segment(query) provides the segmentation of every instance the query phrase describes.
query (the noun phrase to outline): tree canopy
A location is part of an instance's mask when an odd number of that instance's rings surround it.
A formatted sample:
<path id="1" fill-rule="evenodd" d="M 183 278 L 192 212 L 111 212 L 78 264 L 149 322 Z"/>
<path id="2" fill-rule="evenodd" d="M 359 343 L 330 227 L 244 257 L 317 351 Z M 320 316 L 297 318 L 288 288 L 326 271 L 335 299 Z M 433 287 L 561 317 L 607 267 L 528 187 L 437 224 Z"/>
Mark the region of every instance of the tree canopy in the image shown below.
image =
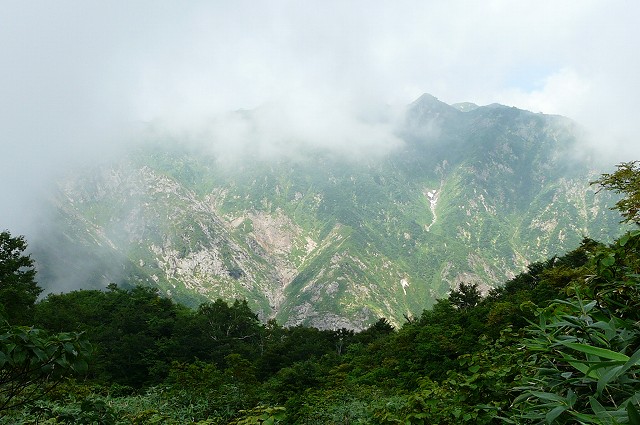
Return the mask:
<path id="1" fill-rule="evenodd" d="M 32 293 L 12 317 L 31 318 L 31 328 L 6 324 L 0 330 L 0 411 L 0 423 L 101 424 L 337 424 L 356 423 L 389 424 L 640 424 L 640 327 L 640 230 L 634 230 L 608 245 L 586 238 L 574 251 L 529 265 L 525 271 L 483 297 L 475 284 L 462 284 L 417 317 L 396 328 L 382 318 L 360 333 L 345 329 L 323 330 L 301 326 L 285 327 L 272 320 L 262 324 L 246 301 L 212 301 L 192 310 L 162 296 L 158 290 L 141 286 L 52 294 L 34 304 L 38 291 L 30 258 L 24 255 L 25 239 L 6 236 L 0 263 L 7 283 L 25 278 L 26 286 L 12 286 Z M 629 222 L 638 220 L 633 208 L 640 168 L 636 162 L 620 165 L 620 176 L 603 175 L 602 187 L 619 188 L 629 202 L 618 207 Z M 82 380 L 63 379 L 78 373 Z M 32 309 L 32 316 L 17 314 Z"/>
<path id="2" fill-rule="evenodd" d="M 31 315 L 33 306 L 42 290 L 35 281 L 36 272 L 33 260 L 26 254 L 27 244 L 23 236 L 14 237 L 7 231 L 2 231 L 0 235 L 0 306 L 9 322 L 19 324 L 28 324 Z"/>
<path id="3" fill-rule="evenodd" d="M 45 330 L 19 325 L 32 324 L 35 303 L 42 290 L 35 281 L 36 271 L 32 260 L 25 252 L 27 245 L 23 236 L 13 237 L 7 230 L 0 233 L 0 306 L 5 317 L 0 322 L 0 412 L 33 402 L 56 387 L 65 377 L 75 373 L 83 374 L 87 372 L 87 361 L 92 349 L 85 336 L 74 332 L 51 334 Z"/>
<path id="4" fill-rule="evenodd" d="M 598 185 L 602 188 L 624 196 L 611 209 L 616 209 L 622 214 L 624 223 L 632 222 L 640 225 L 640 161 L 632 161 L 619 164 L 616 171 L 610 174 L 606 173 L 596 180 L 590 183 Z"/>

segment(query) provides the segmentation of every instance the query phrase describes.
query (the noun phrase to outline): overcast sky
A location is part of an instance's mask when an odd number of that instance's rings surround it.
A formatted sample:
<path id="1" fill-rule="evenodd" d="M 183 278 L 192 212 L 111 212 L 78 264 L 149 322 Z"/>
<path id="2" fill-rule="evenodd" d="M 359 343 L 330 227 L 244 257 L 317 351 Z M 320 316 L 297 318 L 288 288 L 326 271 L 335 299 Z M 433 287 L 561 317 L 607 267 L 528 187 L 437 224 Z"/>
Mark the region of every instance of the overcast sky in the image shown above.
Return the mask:
<path id="1" fill-rule="evenodd" d="M 640 91 L 640 1 L 370 1 L 87 1 L 0 1 L 0 228 L 20 227 L 31 204 L 21 193 L 35 198 L 61 169 L 102 156 L 126 138 L 126 131 L 132 123 L 157 120 L 178 131 L 191 131 L 206 122 L 215 128 L 208 133 L 241 144 L 251 135 L 264 145 L 277 144 L 284 150 L 289 139 L 308 138 L 314 143 L 394 145 L 397 141 L 374 118 L 381 107 L 401 108 L 427 91 L 447 103 L 469 101 L 482 105 L 496 102 L 538 112 L 566 115 L 586 126 L 592 133 L 590 140 L 615 162 L 640 158 L 638 106 Z M 275 105 L 264 119 L 264 135 L 256 135 L 225 121 L 227 111 L 254 108 Z"/>

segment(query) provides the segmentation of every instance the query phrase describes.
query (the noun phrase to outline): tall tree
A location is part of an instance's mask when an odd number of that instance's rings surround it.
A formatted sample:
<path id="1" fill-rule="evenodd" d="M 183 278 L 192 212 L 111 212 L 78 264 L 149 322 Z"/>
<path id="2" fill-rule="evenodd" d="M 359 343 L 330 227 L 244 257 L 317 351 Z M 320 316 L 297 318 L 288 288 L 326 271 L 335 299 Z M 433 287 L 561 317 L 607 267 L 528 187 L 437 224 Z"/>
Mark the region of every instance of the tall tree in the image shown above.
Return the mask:
<path id="1" fill-rule="evenodd" d="M 459 310 L 465 310 L 476 306 L 482 300 L 482 295 L 477 284 L 473 283 L 466 284 L 468 283 L 461 282 L 456 290 L 452 290 L 449 297 L 449 301 Z"/>
<path id="2" fill-rule="evenodd" d="M 7 231 L 2 231 L 0 235 L 0 307 L 9 322 L 16 324 L 29 324 L 34 304 L 42 290 L 35 281 L 36 272 L 33 260 L 25 253 L 27 244 L 23 236 L 14 237 Z"/>
<path id="3" fill-rule="evenodd" d="M 92 348 L 84 335 L 77 333 L 63 333 L 51 335 L 42 330 L 18 325 L 32 324 L 34 304 L 42 290 L 35 282 L 36 273 L 32 259 L 25 252 L 27 245 L 23 236 L 13 237 L 7 230 L 0 233 L 0 312 L 4 316 L 0 322 L 0 412 L 25 404 L 30 403 L 52 389 L 66 376 L 76 373 L 85 374 L 87 369 L 86 359 L 90 356 Z"/>
<path id="4" fill-rule="evenodd" d="M 615 205 L 612 209 L 618 209 L 624 218 L 622 222 L 627 223 L 632 222 L 640 225 L 640 161 L 632 161 L 619 164 L 616 171 L 610 174 L 604 174 L 598 179 L 590 183 L 599 185 L 603 189 L 610 190 L 618 194 L 625 195 Z"/>

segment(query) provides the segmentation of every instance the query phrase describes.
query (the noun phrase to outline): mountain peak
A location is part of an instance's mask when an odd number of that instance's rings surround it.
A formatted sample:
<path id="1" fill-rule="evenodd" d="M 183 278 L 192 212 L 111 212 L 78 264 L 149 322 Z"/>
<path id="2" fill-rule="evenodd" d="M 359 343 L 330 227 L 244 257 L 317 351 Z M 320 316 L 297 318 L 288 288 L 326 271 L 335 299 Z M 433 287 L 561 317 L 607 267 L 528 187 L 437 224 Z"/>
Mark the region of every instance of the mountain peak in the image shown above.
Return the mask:
<path id="1" fill-rule="evenodd" d="M 431 94 L 425 93 L 409 105 L 409 110 L 411 111 L 411 115 L 415 118 L 422 118 L 430 116 L 440 116 L 458 114 L 460 111 L 453 107 L 441 101 Z"/>
<path id="2" fill-rule="evenodd" d="M 411 104 L 412 107 L 417 106 L 434 106 L 445 107 L 449 107 L 451 106 L 441 101 L 436 97 L 428 93 L 424 93 L 417 99 L 413 102 Z"/>
<path id="3" fill-rule="evenodd" d="M 567 164 L 576 136 L 571 125 L 554 126 L 555 118 L 543 119 L 511 107 L 490 105 L 465 113 L 426 93 L 412 104 L 396 129 L 404 145 L 389 155 L 372 160 L 347 163 L 338 155 L 321 156 L 322 161 L 299 161 L 285 157 L 267 162 L 245 155 L 231 173 L 213 153 L 159 142 L 135 148 L 111 164 L 70 176 L 51 197 L 51 218 L 32 246 L 39 268 L 40 283 L 50 292 L 81 287 L 100 288 L 111 282 L 125 285 L 142 284 L 155 287 L 172 298 L 195 307 L 203 301 L 246 299 L 262 320 L 274 318 L 287 327 L 303 324 L 329 329 L 364 329 L 381 316 L 398 326 L 406 315 L 424 310 L 462 282 L 479 284 L 485 291 L 523 270 L 531 262 L 577 245 L 585 235 L 600 241 L 620 230 L 617 215 L 605 207 L 609 198 L 597 197 L 588 182 L 591 166 L 582 160 Z"/>

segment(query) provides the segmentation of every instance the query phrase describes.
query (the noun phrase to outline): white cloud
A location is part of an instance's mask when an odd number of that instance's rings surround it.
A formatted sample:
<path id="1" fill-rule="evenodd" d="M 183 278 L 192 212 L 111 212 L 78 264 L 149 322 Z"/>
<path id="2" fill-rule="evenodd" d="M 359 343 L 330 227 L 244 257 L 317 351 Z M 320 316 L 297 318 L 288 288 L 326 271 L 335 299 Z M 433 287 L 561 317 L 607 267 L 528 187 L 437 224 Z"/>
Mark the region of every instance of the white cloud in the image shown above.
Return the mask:
<path id="1" fill-rule="evenodd" d="M 586 104 L 593 94 L 593 88 L 590 80 L 579 75 L 574 70 L 568 69 L 561 69 L 556 73 L 546 77 L 541 83 L 541 88 L 528 91 L 517 88 L 510 88 L 502 92 L 497 94 L 506 103 L 512 105 L 517 105 L 521 108 L 535 112 L 543 112 L 549 114 L 562 114 L 566 111 L 579 111 Z"/>
<path id="2" fill-rule="evenodd" d="M 635 103 L 640 97 L 640 29 L 636 22 L 640 12 L 640 3 L 594 1 L 469 1 L 429 2 L 410 0 L 393 2 L 371 1 L 239 1 L 233 2 L 123 1 L 59 1 L 4 2 L 0 22 L 0 148 L 0 190 L 22 204 L 17 210 L 6 200 L 0 208 L 0 225 L 13 226 L 33 202 L 24 200 L 24 192 L 36 193 L 71 161 L 96 160 L 124 139 L 119 131 L 132 121 L 163 120 L 169 126 L 215 137 L 218 150 L 229 140 L 242 144 L 250 137 L 266 151 L 288 150 L 289 142 L 343 149 L 354 155 L 370 146 L 380 153 L 386 145 L 399 143 L 390 133 L 391 122 L 375 122 L 379 107 L 399 108 L 427 91 L 446 102 L 472 101 L 481 104 L 498 102 L 549 113 L 559 113 L 576 119 L 591 129 L 598 146 L 617 160 L 640 158 L 640 148 L 634 136 L 640 132 Z M 227 111 L 259 108 L 257 128 L 247 130 L 242 123 L 220 123 Z"/>

